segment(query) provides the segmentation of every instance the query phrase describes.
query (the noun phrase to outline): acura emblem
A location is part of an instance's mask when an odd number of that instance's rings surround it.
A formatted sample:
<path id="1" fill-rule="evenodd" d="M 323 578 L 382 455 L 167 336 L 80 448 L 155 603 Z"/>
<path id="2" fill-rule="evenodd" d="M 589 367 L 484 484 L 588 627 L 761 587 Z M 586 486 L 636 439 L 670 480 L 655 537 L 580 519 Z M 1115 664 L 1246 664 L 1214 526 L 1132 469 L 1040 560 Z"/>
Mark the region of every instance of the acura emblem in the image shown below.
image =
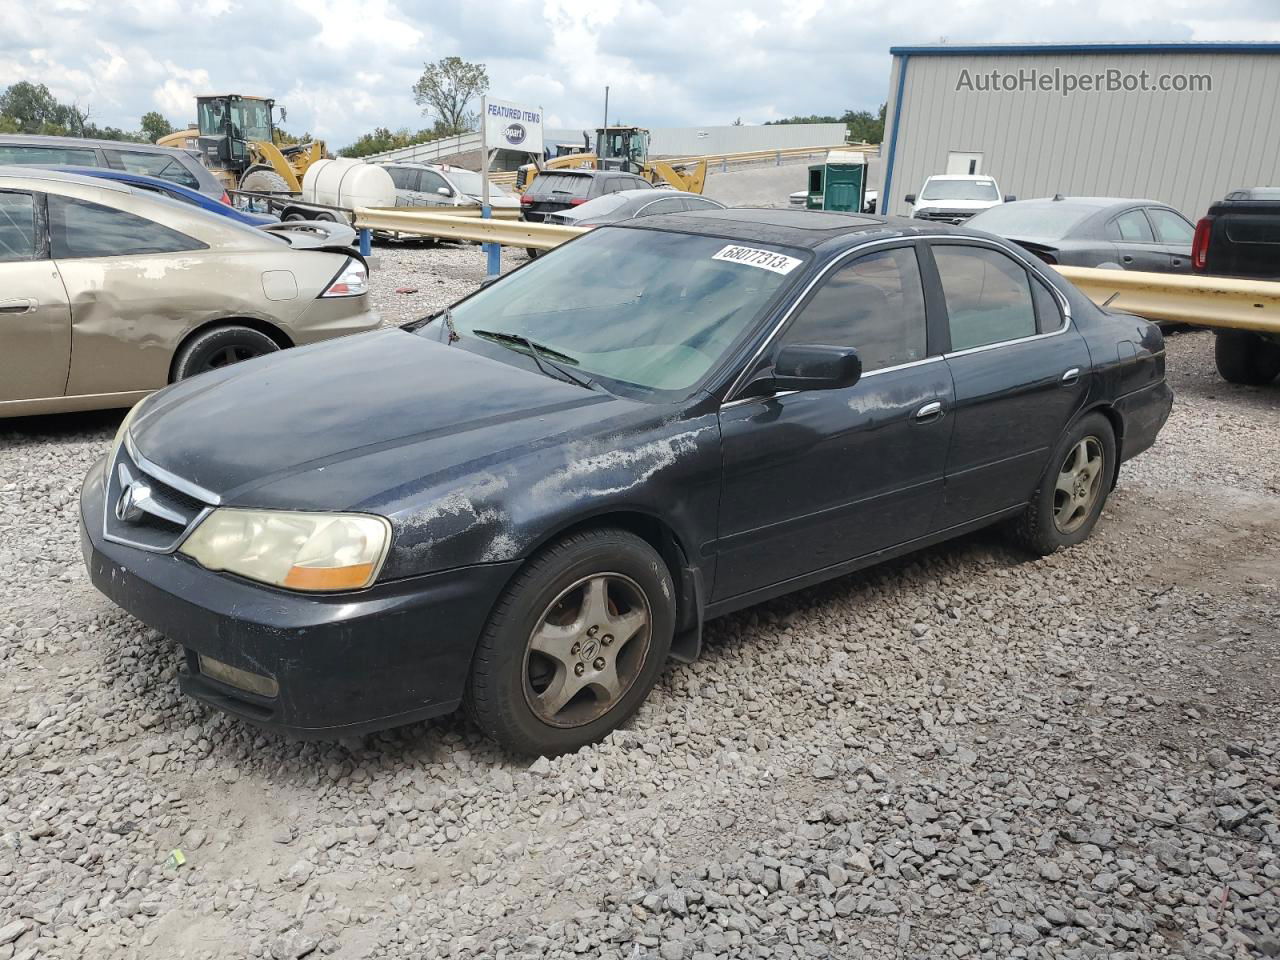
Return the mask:
<path id="1" fill-rule="evenodd" d="M 124 464 L 118 464 L 118 475 L 122 485 L 122 491 L 115 507 L 115 513 L 118 519 L 124 522 L 134 523 L 141 519 L 146 511 L 144 505 L 150 500 L 152 493 L 150 486 L 141 478 L 136 479 Z"/>

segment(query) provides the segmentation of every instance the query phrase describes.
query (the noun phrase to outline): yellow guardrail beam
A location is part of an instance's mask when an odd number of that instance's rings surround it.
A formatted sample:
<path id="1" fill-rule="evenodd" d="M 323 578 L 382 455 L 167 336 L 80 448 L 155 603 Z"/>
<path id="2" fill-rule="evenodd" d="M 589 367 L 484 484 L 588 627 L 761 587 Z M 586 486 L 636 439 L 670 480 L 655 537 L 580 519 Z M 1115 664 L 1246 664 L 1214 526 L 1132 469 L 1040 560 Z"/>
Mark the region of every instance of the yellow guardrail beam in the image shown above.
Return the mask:
<path id="1" fill-rule="evenodd" d="M 1280 282 L 1209 276 L 1168 274 L 1107 269 L 1060 266 L 1057 271 L 1070 280 L 1095 303 L 1154 320 L 1275 333 L 1280 334 Z"/>
<path id="2" fill-rule="evenodd" d="M 445 239 L 483 243 L 495 243 L 506 246 L 543 250 L 551 249 L 584 232 L 587 228 L 499 219 L 482 219 L 475 216 L 458 216 L 435 213 L 432 208 L 358 208 L 354 211 L 356 227 L 384 231 L 435 237 Z"/>

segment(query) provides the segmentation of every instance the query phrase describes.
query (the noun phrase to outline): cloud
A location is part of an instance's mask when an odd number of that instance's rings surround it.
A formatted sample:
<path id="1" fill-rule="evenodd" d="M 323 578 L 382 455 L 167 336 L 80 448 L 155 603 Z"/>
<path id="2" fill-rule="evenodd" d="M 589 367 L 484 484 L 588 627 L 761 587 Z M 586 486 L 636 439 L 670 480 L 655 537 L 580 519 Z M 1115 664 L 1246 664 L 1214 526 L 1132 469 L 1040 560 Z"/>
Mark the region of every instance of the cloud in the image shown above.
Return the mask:
<path id="1" fill-rule="evenodd" d="M 886 95 L 892 44 L 1115 40 L 1280 39 L 1273 0 L 1229 0 L 1215 4 L 1209 17 L 1202 0 L 1058 0 L 1027 0 L 1014 6 L 1002 0 L 974 0 L 944 5 L 918 0 L 508 0 L 501 4 L 441 3 L 436 0 L 168 0 L 8 0 L 0 4 L 0 87 L 22 79 L 46 83 L 59 98 L 89 108 L 96 123 L 134 129 L 143 113 L 157 109 L 178 126 L 193 120 L 196 93 L 235 92 L 271 96 L 287 106 L 291 132 L 309 131 L 339 148 L 375 126 L 418 128 L 427 124 L 409 91 L 426 63 L 452 54 L 487 65 L 494 96 L 542 105 L 552 127 L 594 127 L 601 119 L 604 85 L 610 85 L 610 118 L 650 126 L 756 123 L 791 115 L 876 108 Z"/>

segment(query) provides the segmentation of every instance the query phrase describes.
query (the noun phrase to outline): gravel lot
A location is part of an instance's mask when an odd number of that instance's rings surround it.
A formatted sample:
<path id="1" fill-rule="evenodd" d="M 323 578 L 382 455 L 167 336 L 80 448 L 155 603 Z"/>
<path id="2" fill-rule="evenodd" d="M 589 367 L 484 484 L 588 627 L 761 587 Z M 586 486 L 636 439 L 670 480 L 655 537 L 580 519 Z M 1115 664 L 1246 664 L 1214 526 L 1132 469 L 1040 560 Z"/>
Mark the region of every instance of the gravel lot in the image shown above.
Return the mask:
<path id="1" fill-rule="evenodd" d="M 670 669 L 633 724 L 597 748 L 533 765 L 499 754 L 459 716 L 343 743 L 303 743 L 261 733 L 177 696 L 177 649 L 97 595 L 82 571 L 76 529 L 78 483 L 120 422 L 112 413 L 0 423 L 0 958 L 539 957 L 693 958 L 734 957 L 1243 957 L 1280 955 L 1280 707 L 1276 641 L 1280 633 L 1280 389 L 1231 388 L 1215 376 L 1208 333 L 1172 334 L 1168 362 L 1178 401 L 1158 447 L 1126 468 L 1094 537 L 1079 548 L 1034 562 L 985 533 L 711 623 L 702 660 Z M 419 315 L 469 289 L 482 276 L 479 250 L 382 246 L 375 297 L 388 322 Z M 179 847 L 186 864 L 165 863 Z"/>

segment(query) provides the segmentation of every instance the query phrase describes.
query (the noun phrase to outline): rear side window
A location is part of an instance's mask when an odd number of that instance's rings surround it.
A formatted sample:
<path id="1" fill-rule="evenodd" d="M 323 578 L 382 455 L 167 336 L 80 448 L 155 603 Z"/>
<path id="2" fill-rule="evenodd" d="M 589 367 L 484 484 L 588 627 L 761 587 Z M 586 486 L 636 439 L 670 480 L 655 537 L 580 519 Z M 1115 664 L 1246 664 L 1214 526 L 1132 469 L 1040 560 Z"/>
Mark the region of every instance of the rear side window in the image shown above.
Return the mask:
<path id="1" fill-rule="evenodd" d="M 636 216 L 650 216 L 660 214 L 666 214 L 682 212 L 685 210 L 685 204 L 682 198 L 672 197 L 654 201 L 648 203 L 637 212 Z"/>
<path id="2" fill-rule="evenodd" d="M 1032 336 L 1037 333 L 1037 323 L 1030 282 L 1026 269 L 1011 258 L 995 250 L 973 246 L 938 244 L 932 248 L 944 293 L 949 321 L 952 351 L 957 351 Z"/>
<path id="3" fill-rule="evenodd" d="M 0 144 L 0 163 L 5 165 L 16 164 L 38 165 L 45 164 L 61 164 L 100 167 L 96 151 L 90 147 L 64 147 Z"/>
<path id="4" fill-rule="evenodd" d="M 48 199 L 51 252 L 55 259 L 93 258 L 174 252 L 205 248 L 204 244 L 179 232 L 141 217 L 106 206 L 51 194 Z"/>
<path id="5" fill-rule="evenodd" d="M 1147 212 L 1160 243 L 1190 245 L 1193 239 L 1194 229 L 1191 224 L 1178 214 L 1170 210 L 1159 208 L 1148 208 Z"/>
<path id="6" fill-rule="evenodd" d="M 407 168 L 391 167 L 387 168 L 393 182 L 394 187 L 399 190 L 418 190 L 418 170 Z"/>
<path id="7" fill-rule="evenodd" d="M 926 323 L 924 297 L 915 248 L 901 247 L 869 254 L 835 270 L 814 294 L 782 337 L 782 344 L 811 344 L 854 347 L 858 352 L 865 372 L 923 359 L 926 355 Z"/>
<path id="8" fill-rule="evenodd" d="M 199 189 L 198 179 L 173 155 L 123 150 L 103 150 L 112 167 L 132 173 L 157 177 L 191 189 Z"/>
<path id="9" fill-rule="evenodd" d="M 1107 228 L 1107 234 L 1110 239 L 1131 242 L 1153 242 L 1154 238 L 1149 224 L 1142 210 L 1136 209 L 1120 215 L 1109 222 Z"/>
<path id="10" fill-rule="evenodd" d="M 1280 216 L 1275 217 L 1261 216 L 1252 217 L 1242 216 L 1228 216 L 1226 220 L 1225 230 L 1228 239 L 1235 243 L 1248 244 L 1280 244 Z"/>
<path id="11" fill-rule="evenodd" d="M 0 194 L 0 262 L 30 261 L 36 259 L 35 207 L 33 195 L 27 193 L 5 192 Z"/>

